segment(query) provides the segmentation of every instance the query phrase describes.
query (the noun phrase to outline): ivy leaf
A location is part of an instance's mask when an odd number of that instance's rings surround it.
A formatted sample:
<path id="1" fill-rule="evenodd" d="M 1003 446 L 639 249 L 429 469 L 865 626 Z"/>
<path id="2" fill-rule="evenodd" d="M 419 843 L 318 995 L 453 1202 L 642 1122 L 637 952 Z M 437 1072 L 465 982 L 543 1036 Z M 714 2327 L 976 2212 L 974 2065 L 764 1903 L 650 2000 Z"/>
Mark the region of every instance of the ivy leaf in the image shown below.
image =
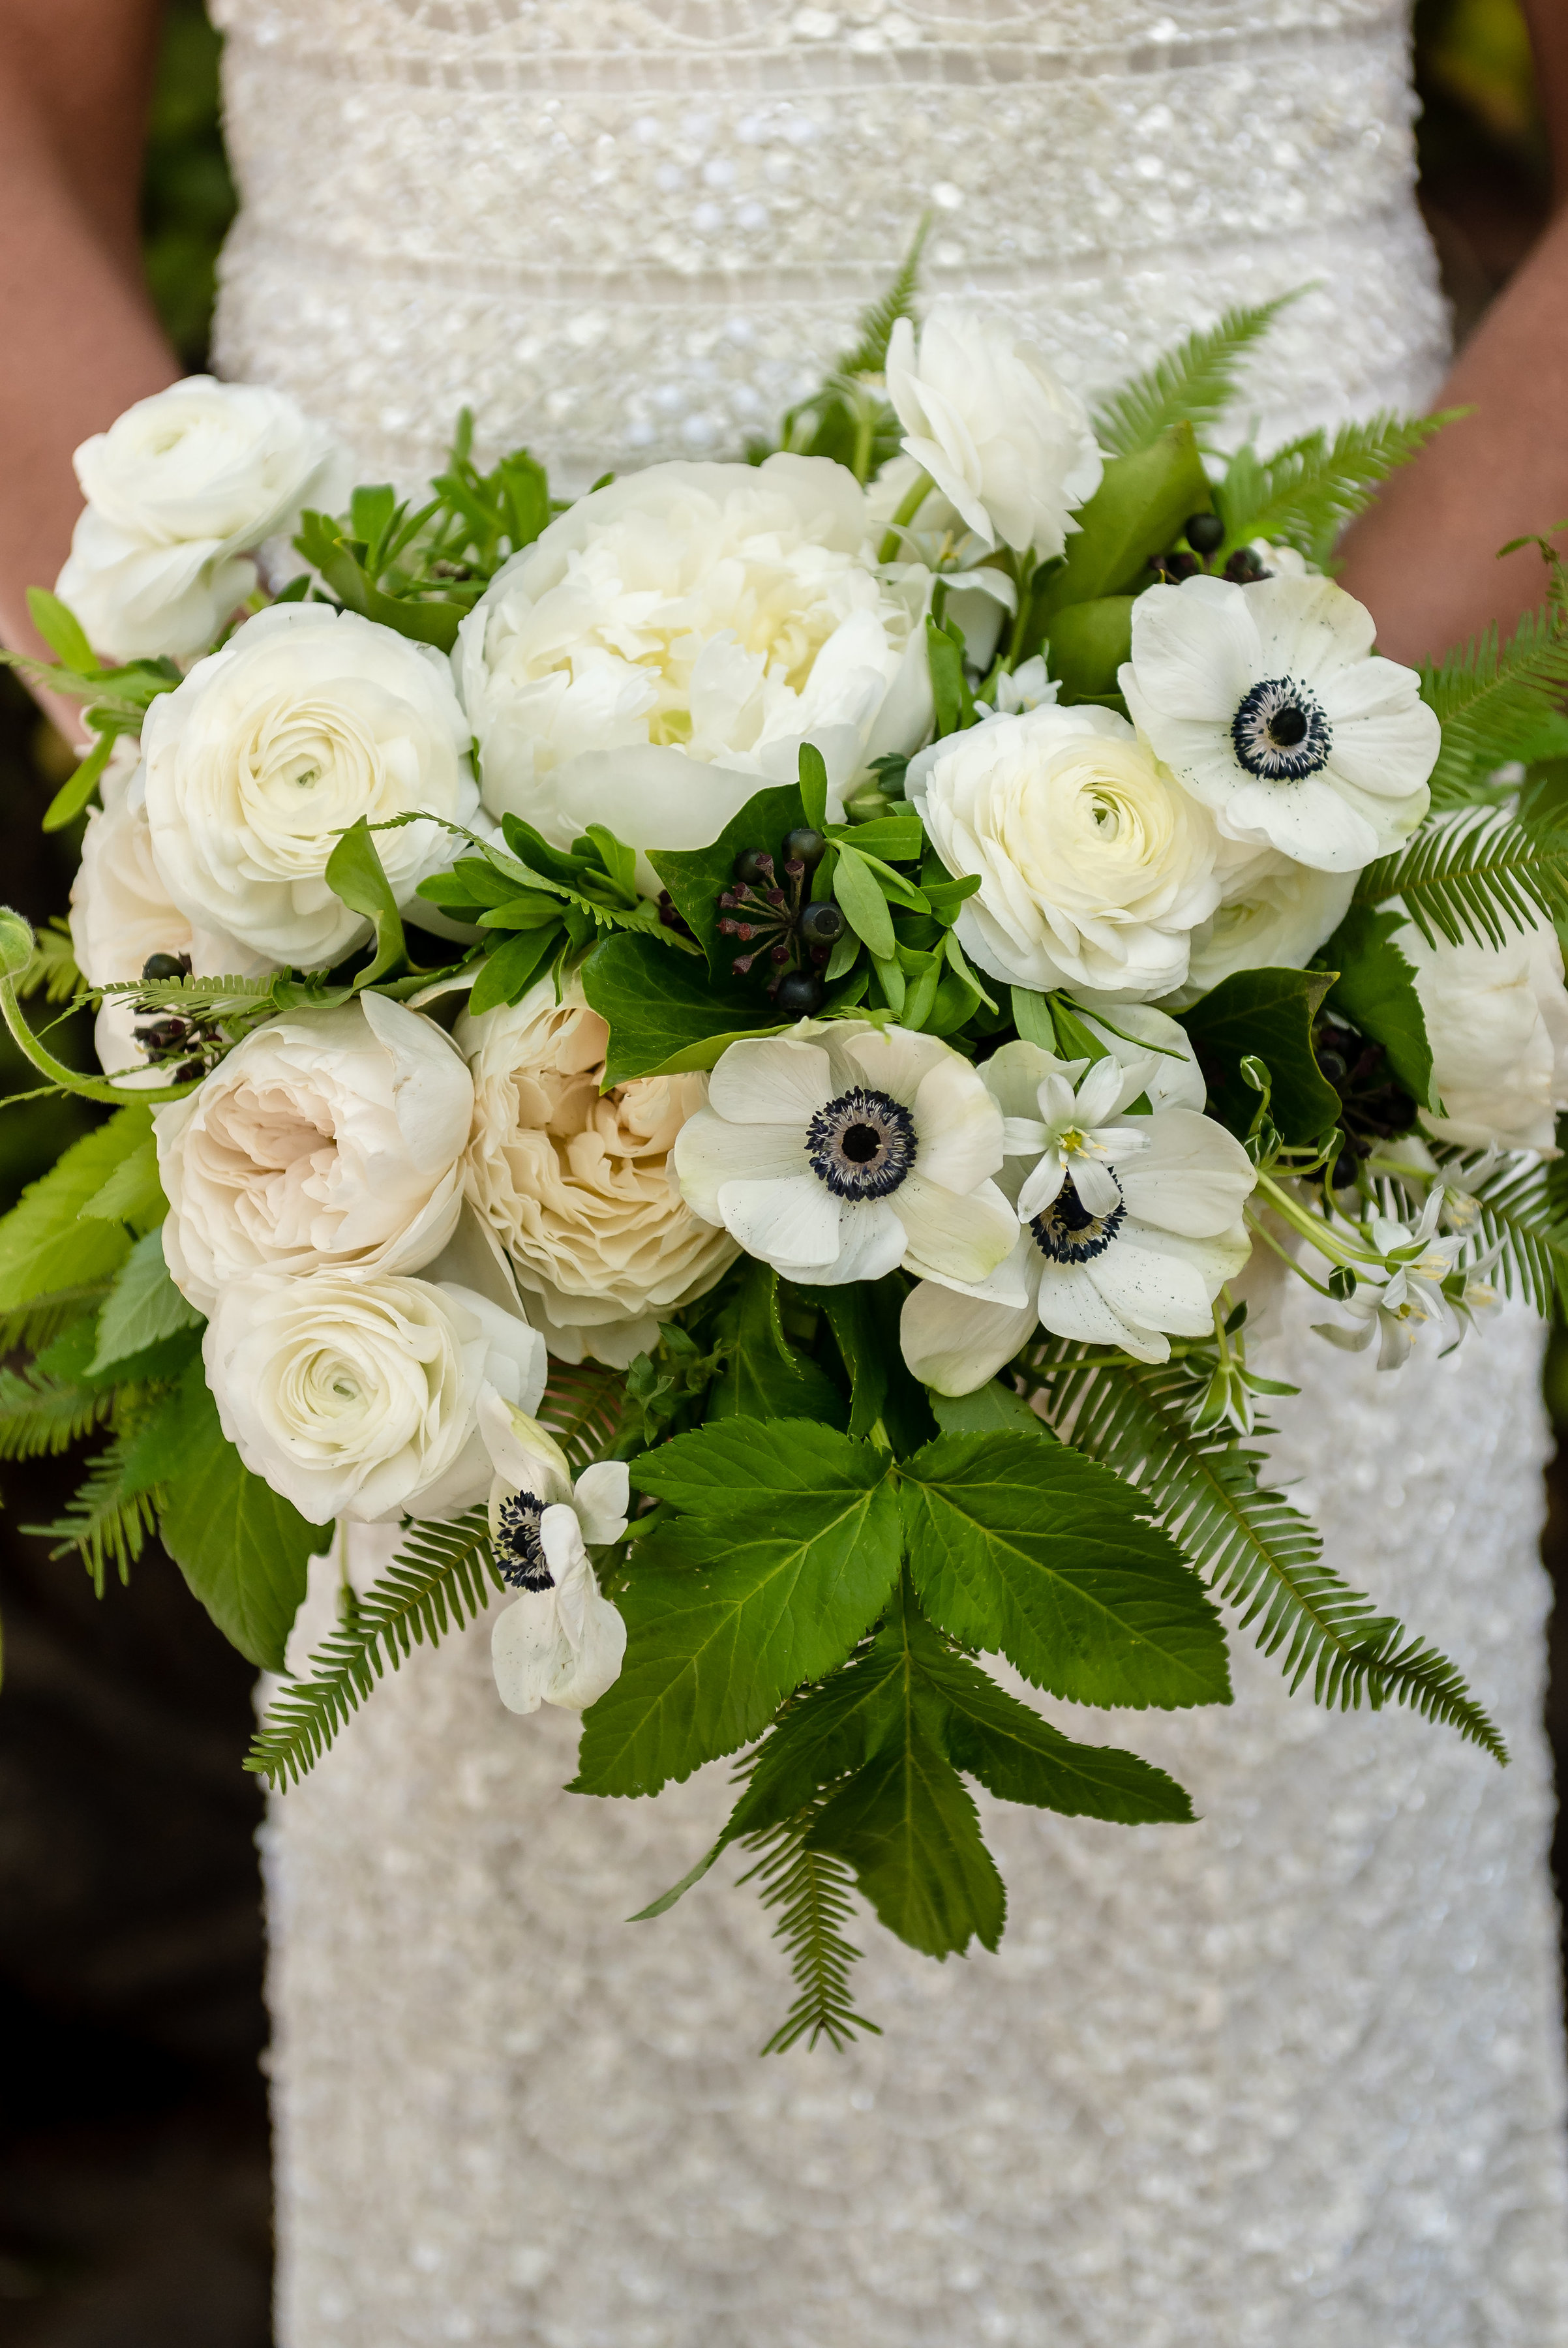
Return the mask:
<path id="1" fill-rule="evenodd" d="M 339 839 L 325 865 L 324 876 L 328 886 L 349 909 L 373 921 L 377 951 L 373 962 L 355 979 L 355 991 L 361 990 L 406 959 L 402 922 L 366 817 L 359 818 Z"/>
<path id="2" fill-rule="evenodd" d="M 830 1376 L 788 1341 L 780 1318 L 777 1272 L 758 1260 L 749 1259 L 743 1265 L 735 1294 L 717 1318 L 715 1334 L 730 1349 L 709 1390 L 706 1418 L 793 1418 L 822 1420 L 842 1427 L 848 1416 L 844 1397 Z"/>
<path id="3" fill-rule="evenodd" d="M 1391 1073 L 1418 1104 L 1436 1110 L 1439 1106 L 1432 1090 L 1432 1056 L 1412 965 L 1393 939 L 1404 917 L 1353 904 L 1318 959 L 1339 973 L 1324 1005 L 1327 1013 L 1339 1013 L 1361 1034 L 1382 1045 Z"/>
<path id="4" fill-rule="evenodd" d="M 1245 1137 L 1259 1103 L 1241 1074 L 1241 1061 L 1250 1055 L 1265 1063 L 1273 1082 L 1270 1114 L 1286 1143 L 1299 1145 L 1313 1142 L 1336 1122 L 1340 1097 L 1319 1071 L 1312 1045 L 1312 1024 L 1333 982 L 1334 973 L 1265 968 L 1234 973 L 1179 1017 L 1192 1042 L 1208 1085 L 1213 1111 L 1233 1133 Z"/>
<path id="5" fill-rule="evenodd" d="M 841 1663 L 882 1608 L 899 1570 L 899 1520 L 884 1455 L 812 1421 L 725 1419 L 674 1439 L 632 1464 L 634 1484 L 666 1498 L 680 1513 L 635 1544 L 616 1596 L 629 1632 L 622 1676 L 585 1715 L 575 1790 L 603 1794 L 647 1794 L 761 1733 L 787 1692 Z"/>
<path id="6" fill-rule="evenodd" d="M 731 963 L 739 948 L 735 939 L 719 935 L 717 923 L 725 916 L 717 900 L 735 886 L 735 863 L 742 850 L 760 849 L 777 856 L 786 833 L 806 822 L 800 790 L 791 785 L 762 790 L 751 797 L 709 846 L 696 850 L 651 852 L 649 860 L 706 955 L 711 978 L 720 986 L 731 983 Z"/>
<path id="7" fill-rule="evenodd" d="M 240 1653 L 263 1669 L 282 1670 L 288 1632 L 305 1592 L 309 1558 L 328 1547 L 335 1528 L 310 1524 L 287 1502 L 245 1468 L 238 1452 L 224 1437 L 199 1356 L 191 1364 L 176 1395 L 160 1416 L 158 1449 L 148 1447 L 138 1462 L 143 1475 L 162 1488 L 160 1538 L 215 1623 Z"/>
<path id="8" fill-rule="evenodd" d="M 201 1326 L 204 1316 L 186 1300 L 170 1278 L 164 1257 L 161 1227 L 150 1231 L 133 1246 L 103 1307 L 98 1320 L 97 1350 L 88 1367 L 88 1375 L 95 1377 L 184 1330 Z"/>
<path id="9" fill-rule="evenodd" d="M 765 994 L 710 982 L 696 958 L 670 952 L 649 937 L 621 932 L 600 943 L 582 967 L 583 984 L 588 1003 L 605 1018 L 610 1029 L 604 1081 L 607 1088 L 642 1076 L 712 1068 L 728 1044 L 739 1036 L 778 1034 L 781 1025 Z"/>
<path id="10" fill-rule="evenodd" d="M 1106 1469 L 1082 1475 L 1093 1464 L 1057 1444 L 1010 1435 L 944 1435 L 899 1469 L 905 1530 L 916 1589 L 931 1619 L 962 1643 L 1005 1653 L 1029 1680 L 1060 1697 L 1099 1706 L 1178 1707 L 1230 1700 L 1224 1635 L 1216 1611 L 1169 1535 L 1148 1521 L 1140 1496 Z"/>

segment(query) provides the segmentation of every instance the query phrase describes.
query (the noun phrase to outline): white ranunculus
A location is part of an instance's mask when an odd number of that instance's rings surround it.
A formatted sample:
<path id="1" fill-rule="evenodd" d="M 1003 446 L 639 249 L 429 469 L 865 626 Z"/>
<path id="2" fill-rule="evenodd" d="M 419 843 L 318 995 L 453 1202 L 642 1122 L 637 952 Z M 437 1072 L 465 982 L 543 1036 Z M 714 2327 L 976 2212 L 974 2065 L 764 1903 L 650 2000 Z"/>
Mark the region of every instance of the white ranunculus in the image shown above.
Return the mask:
<path id="1" fill-rule="evenodd" d="M 544 1342 L 522 1319 L 465 1285 L 399 1274 L 354 1274 L 320 1271 L 296 1277 L 258 1273 L 222 1289 L 202 1342 L 206 1373 L 224 1431 L 247 1466 L 314 1522 L 448 1517 L 484 1498 L 494 1475 L 477 1415 L 488 1392 L 531 1413 L 542 1395 L 546 1366 Z"/>
<path id="2" fill-rule="evenodd" d="M 1010 1251 L 1018 1229 L 1011 1209 L 990 1177 L 1002 1162 L 1002 1117 L 974 1067 L 939 1039 L 893 1027 L 806 1020 L 782 1037 L 738 1041 L 721 1056 L 710 1079 L 709 1106 L 688 1119 L 676 1140 L 675 1159 L 683 1195 L 698 1215 L 725 1228 L 743 1249 L 791 1277 L 821 1285 L 877 1279 L 901 1265 L 931 1278 L 985 1280 Z"/>
<path id="3" fill-rule="evenodd" d="M 1060 1336 L 1121 1349 L 1151 1363 L 1169 1358 L 1169 1335 L 1201 1336 L 1211 1332 L 1212 1299 L 1246 1262 L 1251 1249 L 1241 1212 L 1256 1174 L 1242 1146 L 1212 1120 L 1182 1107 L 1128 1117 L 1125 1106 L 1146 1089 L 1147 1064 L 1064 1062 L 1021 1040 L 1002 1047 L 980 1071 L 1006 1118 L 1006 1161 L 1001 1179 L 1025 1225 L 1014 1253 L 998 1276 L 965 1289 L 923 1282 L 906 1300 L 900 1326 L 903 1351 L 912 1371 L 940 1393 L 966 1394 L 992 1377 L 1042 1327 Z"/>
<path id="4" fill-rule="evenodd" d="M 302 1274 L 315 1271 L 411 1272 L 429 1263 L 452 1237 L 461 1207 L 462 1159 L 473 1114 L 473 1086 L 462 1057 L 441 1028 L 399 1004 L 370 992 L 336 1009 L 284 1014 L 248 1034 L 191 1096 L 163 1107 L 154 1117 L 160 1179 L 170 1206 L 163 1244 L 171 1276 L 190 1301 L 209 1313 L 224 1286 L 259 1272 Z"/>
<path id="5" fill-rule="evenodd" d="M 841 817 L 844 794 L 878 755 L 913 750 L 929 730 L 933 712 L 923 623 L 932 582 L 922 566 L 878 570 L 864 493 L 848 470 L 826 460 L 776 454 L 762 465 L 674 462 L 652 467 L 583 498 L 503 567 L 463 624 L 453 660 L 480 751 L 486 808 L 518 814 L 562 848 L 598 820 L 635 848 L 690 849 L 708 843 L 762 783 L 794 780 L 802 743 L 815 744 L 828 766 L 830 813 Z"/>
<path id="6" fill-rule="evenodd" d="M 504 1249 L 552 1354 L 577 1362 L 586 1354 L 619 1368 L 657 1343 L 658 1322 L 707 1292 L 736 1258 L 736 1241 L 693 1213 L 682 1199 L 672 1157 L 676 1134 L 707 1097 L 707 1081 L 700 1074 L 642 1078 L 601 1093 L 608 1029 L 573 983 L 558 1004 L 553 983 L 546 978 L 513 1006 L 459 1020 L 454 1034 L 474 1076 L 474 1115 L 465 1169 L 467 1193 Z"/>
<path id="7" fill-rule="evenodd" d="M 888 396 L 904 430 L 903 448 L 975 533 L 992 547 L 998 541 L 1039 561 L 1062 554 L 1068 534 L 1079 527 L 1070 517 L 1100 486 L 1102 461 L 1082 404 L 1061 384 L 1042 350 L 1018 337 L 1007 322 L 947 302 L 934 307 L 918 338 L 907 318 L 896 322 L 885 365 Z"/>
<path id="8" fill-rule="evenodd" d="M 144 787 L 154 858 L 174 901 L 192 922 L 226 931 L 258 954 L 284 966 L 326 967 L 369 937 L 371 925 L 327 888 L 324 870 L 342 832 L 363 815 L 374 825 L 415 811 L 469 825 L 478 807 L 467 726 L 442 655 L 371 621 L 318 604 L 277 605 L 247 623 L 223 649 L 196 664 L 177 690 L 153 702 L 143 726 Z M 398 905 L 408 905 L 421 879 L 451 863 L 452 835 L 432 821 L 377 833 L 377 849 Z"/>
<path id="9" fill-rule="evenodd" d="M 1355 890 L 1357 874 L 1318 871 L 1269 850 L 1258 850 L 1226 842 L 1218 869 L 1223 892 L 1216 911 L 1192 932 L 1187 981 L 1171 997 L 1177 1007 L 1185 1008 L 1236 971 L 1267 968 L 1304 968 L 1346 917 Z"/>
<path id="10" fill-rule="evenodd" d="M 1420 823 L 1429 802 L 1428 781 L 1440 743 L 1439 721 L 1420 699 L 1418 673 L 1375 655 L 1373 619 L 1364 607 L 1326 577 L 1279 575 L 1242 586 L 1206 574 L 1148 590 L 1132 605 L 1131 658 L 1118 673 L 1130 712 L 1154 752 L 1191 792 L 1212 809 L 1222 832 L 1329 872 L 1355 871 L 1401 844 Z"/>
<path id="11" fill-rule="evenodd" d="M 139 748 L 130 736 L 117 740 L 99 783 L 101 805 L 88 813 L 78 867 L 70 890 L 70 928 L 76 964 L 91 985 L 140 978 L 147 958 L 157 953 L 188 957 L 193 969 L 203 976 L 253 975 L 269 965 L 214 930 L 196 932 L 172 901 L 153 858 L 139 772 Z M 147 1057 L 134 1030 L 138 1015 L 127 996 L 108 997 L 96 1017 L 94 1041 L 100 1066 L 108 1075 L 144 1068 Z M 149 1074 L 149 1084 L 162 1082 L 161 1074 Z"/>
<path id="12" fill-rule="evenodd" d="M 521 1594 L 497 1617 L 490 1647 L 498 1690 L 509 1709 L 526 1715 L 544 1702 L 581 1713 L 618 1678 L 626 1643 L 625 1625 L 615 1606 L 603 1597 L 585 1544 L 615 1541 L 626 1530 L 630 1495 L 626 1463 L 608 1460 L 592 1465 L 573 1482 L 565 1455 L 540 1422 L 490 1395 L 480 1408 L 480 1426 L 497 1472 L 490 1495 L 490 1522 L 498 1567 L 505 1582 Z"/>
<path id="13" fill-rule="evenodd" d="M 1396 942 L 1412 963 L 1433 1057 L 1433 1085 L 1446 1112 L 1440 1117 L 1422 1111 L 1422 1124 L 1435 1137 L 1464 1148 L 1553 1149 L 1556 1111 L 1568 1107 L 1568 1002 L 1562 949 L 1553 929 L 1543 919 L 1528 930 L 1513 928 L 1501 949 L 1471 941 L 1429 945 L 1411 923 L 1396 932 Z"/>
<path id="14" fill-rule="evenodd" d="M 909 767 L 905 787 L 947 871 L 982 876 L 982 887 L 960 910 L 956 932 L 965 951 L 989 976 L 1035 991 L 1078 984 L 1130 1000 L 1165 995 L 1186 978 L 1190 932 L 1211 914 L 1219 900 L 1214 822 L 1162 769 L 1122 717 L 1093 705 L 1060 709 L 1047 704 L 1018 715 L 995 717 L 921 751 Z"/>
<path id="15" fill-rule="evenodd" d="M 348 492 L 347 454 L 326 427 L 311 420 L 284 393 L 197 376 L 136 404 L 76 451 L 75 468 L 86 502 L 57 591 L 77 615 L 95 648 L 119 656 L 187 655 L 202 650 L 256 585 L 256 567 L 248 558 L 270 537 L 293 527 L 305 505 L 335 510 Z"/>

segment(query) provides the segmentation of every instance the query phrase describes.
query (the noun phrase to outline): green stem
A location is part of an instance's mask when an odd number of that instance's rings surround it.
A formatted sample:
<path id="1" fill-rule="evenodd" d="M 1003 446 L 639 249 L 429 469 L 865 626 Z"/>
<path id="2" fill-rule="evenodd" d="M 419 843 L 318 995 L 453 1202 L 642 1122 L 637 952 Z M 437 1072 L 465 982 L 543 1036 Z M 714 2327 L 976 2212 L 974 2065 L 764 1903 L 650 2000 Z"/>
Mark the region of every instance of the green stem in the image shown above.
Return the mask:
<path id="1" fill-rule="evenodd" d="M 1333 1302 L 1332 1292 L 1308 1273 L 1274 1237 L 1260 1220 L 1250 1215 L 1246 1218 L 1250 1230 L 1270 1248 L 1274 1251 L 1291 1271 L 1321 1295 Z"/>
<path id="2" fill-rule="evenodd" d="M 88 1078 L 54 1057 L 42 1045 L 22 1014 L 12 980 L 0 977 L 0 1011 L 16 1045 L 29 1061 L 59 1087 L 86 1097 L 119 1106 L 139 1102 L 154 1105 L 185 1097 L 195 1087 L 193 1083 L 166 1086 L 130 1089 L 116 1086 L 110 1080 Z"/>
<path id="3" fill-rule="evenodd" d="M 1329 1261 L 1346 1265 L 1362 1263 L 1381 1264 L 1382 1257 L 1375 1251 L 1347 1242 L 1324 1221 L 1303 1208 L 1269 1177 L 1260 1172 L 1255 1190 L 1266 1194 L 1269 1203 L 1284 1220 Z"/>
<path id="4" fill-rule="evenodd" d="M 931 477 L 922 469 L 916 480 L 899 505 L 882 542 L 878 558 L 881 563 L 890 563 L 898 558 L 903 530 L 912 521 L 934 487 Z"/>

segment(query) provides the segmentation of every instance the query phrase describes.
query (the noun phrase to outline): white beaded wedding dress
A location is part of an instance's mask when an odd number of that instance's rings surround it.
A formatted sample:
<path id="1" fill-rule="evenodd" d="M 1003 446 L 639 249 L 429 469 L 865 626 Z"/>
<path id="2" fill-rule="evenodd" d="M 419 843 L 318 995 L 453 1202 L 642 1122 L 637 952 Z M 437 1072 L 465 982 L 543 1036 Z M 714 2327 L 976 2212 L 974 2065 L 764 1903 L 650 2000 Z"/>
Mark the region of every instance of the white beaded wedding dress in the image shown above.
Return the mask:
<path id="1" fill-rule="evenodd" d="M 1344 1573 L 1453 1653 L 1511 1737 L 1509 1770 L 1406 1713 L 1326 1715 L 1239 1640 L 1231 1711 L 1086 1723 L 1171 1767 L 1193 1790 L 1201 1825 L 1134 1831 L 985 1806 L 1011 1907 L 1001 1955 L 932 1964 L 866 1925 L 861 1999 L 887 2034 L 852 2052 L 756 2058 L 789 1997 L 784 1965 L 752 1896 L 713 1876 L 655 1924 L 622 1921 L 692 1863 L 726 1805 L 722 1766 L 650 1806 L 568 1797 L 575 1721 L 504 1713 L 490 1683 L 487 1627 L 413 1657 L 268 1828 L 283 2348 L 400 2348 L 464 2341 L 610 2348 L 1568 2348 L 1568 2201 L 1542 1698 L 1538 1337 L 1511 1313 L 1452 1358 L 1387 1376 L 1312 1338 L 1297 1304 L 1262 1365 L 1302 1382 L 1278 1454 Z M 931 210 L 928 283 L 1005 305 L 1087 390 L 1116 378 L 1222 306 L 1312 283 L 1254 369 L 1251 396 L 1268 429 L 1429 396 L 1442 363 L 1446 323 L 1413 201 L 1404 9 L 1381 0 L 223 0 L 229 135 L 245 205 L 224 263 L 218 352 L 224 373 L 285 386 L 356 444 L 361 478 L 418 486 L 464 402 L 488 450 L 526 439 L 568 485 L 665 456 L 736 450 L 830 358 Z M 296 1640 L 328 1626 L 324 1587 Z"/>

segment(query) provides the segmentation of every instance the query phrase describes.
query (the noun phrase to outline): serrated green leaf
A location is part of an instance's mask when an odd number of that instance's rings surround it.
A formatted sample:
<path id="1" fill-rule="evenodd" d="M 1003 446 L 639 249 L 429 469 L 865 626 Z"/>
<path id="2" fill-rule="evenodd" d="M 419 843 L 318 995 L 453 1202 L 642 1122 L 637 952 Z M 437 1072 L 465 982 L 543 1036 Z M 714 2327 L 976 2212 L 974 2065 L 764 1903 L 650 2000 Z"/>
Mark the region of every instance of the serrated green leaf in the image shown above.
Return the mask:
<path id="1" fill-rule="evenodd" d="M 129 1253 L 130 1239 L 119 1222 L 80 1220 L 81 1209 L 100 1192 L 114 1170 L 151 1132 L 151 1110 L 137 1104 L 121 1109 L 64 1152 L 51 1170 L 25 1190 L 17 1206 L 0 1221 L 0 1313 L 8 1313 L 50 1292 L 79 1289 L 109 1279 Z"/>
<path id="2" fill-rule="evenodd" d="M 1332 973 L 1268 968 L 1234 973 L 1179 1017 L 1191 1037 L 1209 1086 L 1211 1108 L 1234 1134 L 1246 1135 L 1258 1105 L 1258 1095 L 1244 1084 L 1240 1064 L 1250 1056 L 1266 1063 L 1273 1083 L 1271 1116 L 1286 1143 L 1309 1144 L 1334 1125 L 1339 1114 L 1339 1097 L 1319 1070 L 1312 1046 L 1312 1024 L 1332 983 Z"/>
<path id="3" fill-rule="evenodd" d="M 1475 798 L 1494 769 L 1510 759 L 1539 757 L 1543 733 L 1550 747 L 1568 683 L 1568 631 L 1563 604 L 1556 599 L 1524 614 L 1506 644 L 1501 643 L 1495 623 L 1439 662 L 1421 665 L 1422 696 L 1442 724 L 1441 746 L 1429 784 L 1434 808 L 1450 809 Z"/>
<path id="4" fill-rule="evenodd" d="M 706 1418 L 818 1419 L 841 1428 L 850 1416 L 843 1395 L 829 1375 L 787 1339 L 779 1314 L 778 1274 L 773 1268 L 753 1258 L 743 1262 L 734 1294 L 716 1318 L 715 1335 L 730 1348 L 708 1391 Z"/>
<path id="5" fill-rule="evenodd" d="M 1008 1433 L 1047 1441 L 1055 1439 L 1024 1398 L 1010 1385 L 995 1379 L 967 1394 L 954 1398 L 932 1392 L 930 1401 L 940 1431 L 945 1434 Z"/>
<path id="6" fill-rule="evenodd" d="M 1412 965 L 1393 940 L 1403 918 L 1354 903 L 1319 958 L 1339 973 L 1323 1007 L 1329 1015 L 1340 1014 L 1363 1035 L 1382 1045 L 1390 1073 L 1419 1106 L 1432 1108 L 1432 1056 Z"/>
<path id="7" fill-rule="evenodd" d="M 674 1439 L 632 1464 L 634 1484 L 667 1498 L 682 1513 L 635 1544 L 616 1593 L 629 1635 L 621 1678 L 586 1714 L 575 1790 L 604 1794 L 648 1793 L 758 1735 L 789 1689 L 825 1673 L 843 1660 L 883 1605 L 899 1567 L 899 1524 L 885 1456 L 812 1421 L 724 1419 Z"/>
<path id="8" fill-rule="evenodd" d="M 1028 1680 L 1058 1696 L 1099 1706 L 1175 1707 L 1230 1701 L 1225 1642 L 1216 1612 L 1170 1537 L 1149 1521 L 1144 1503 L 1117 1478 L 1060 1446 L 1011 1435 L 943 1435 L 900 1469 L 901 1494 L 912 1571 L 922 1605 L 935 1623 L 963 1643 L 1006 1653 Z"/>
<path id="9" fill-rule="evenodd" d="M 169 1206 L 160 1180 L 155 1141 L 150 1137 L 122 1158 L 100 1189 L 78 1210 L 81 1218 L 123 1221 L 141 1234 L 163 1221 Z"/>
<path id="10" fill-rule="evenodd" d="M 99 1315 L 96 1353 L 88 1365 L 88 1375 L 97 1376 L 147 1352 L 151 1347 L 184 1330 L 201 1325 L 204 1316 L 185 1299 L 172 1281 L 164 1258 L 161 1228 L 155 1228 L 136 1242 L 118 1276 Z"/>

